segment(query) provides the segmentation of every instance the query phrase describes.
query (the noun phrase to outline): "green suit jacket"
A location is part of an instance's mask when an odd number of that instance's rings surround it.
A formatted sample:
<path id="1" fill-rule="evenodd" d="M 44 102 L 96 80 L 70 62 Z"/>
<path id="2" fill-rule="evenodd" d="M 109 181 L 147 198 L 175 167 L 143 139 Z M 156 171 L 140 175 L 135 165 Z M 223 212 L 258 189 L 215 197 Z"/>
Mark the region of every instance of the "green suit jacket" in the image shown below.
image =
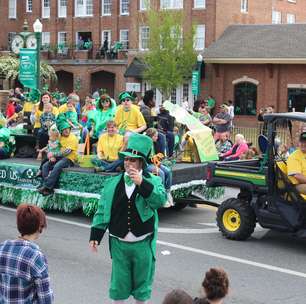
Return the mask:
<path id="1" fill-rule="evenodd" d="M 155 258 L 158 223 L 158 218 L 157 209 L 163 206 L 167 199 L 167 195 L 164 187 L 160 178 L 151 174 L 148 174 L 147 177 L 143 176 L 144 182 L 138 187 L 144 189 L 145 184 L 150 183 L 153 187 L 152 191 L 147 193 L 143 196 L 138 193 L 136 196 L 135 202 L 137 210 L 142 221 L 144 222 L 149 220 L 153 215 L 155 219 L 154 224 L 154 233 L 153 238 L 151 244 L 152 251 Z M 122 176 L 121 174 L 105 182 L 104 188 L 101 193 L 101 197 L 98 204 L 98 208 L 94 216 L 92 224 L 92 228 L 100 230 L 106 231 L 109 225 L 111 218 L 111 212 L 116 188 Z"/>

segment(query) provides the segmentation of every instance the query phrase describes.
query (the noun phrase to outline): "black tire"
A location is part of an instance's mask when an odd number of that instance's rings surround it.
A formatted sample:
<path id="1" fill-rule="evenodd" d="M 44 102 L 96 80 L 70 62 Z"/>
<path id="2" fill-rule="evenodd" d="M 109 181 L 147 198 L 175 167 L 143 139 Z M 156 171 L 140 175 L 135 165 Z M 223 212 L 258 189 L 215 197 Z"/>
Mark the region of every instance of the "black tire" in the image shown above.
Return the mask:
<path id="1" fill-rule="evenodd" d="M 184 208 L 188 206 L 188 203 L 175 203 L 173 207 L 172 208 L 177 211 L 183 210 Z"/>
<path id="2" fill-rule="evenodd" d="M 245 201 L 234 198 L 230 198 L 221 204 L 217 211 L 217 224 L 221 232 L 227 239 L 236 240 L 245 240 L 251 236 L 254 231 L 256 223 L 256 217 L 254 212 L 250 205 Z"/>

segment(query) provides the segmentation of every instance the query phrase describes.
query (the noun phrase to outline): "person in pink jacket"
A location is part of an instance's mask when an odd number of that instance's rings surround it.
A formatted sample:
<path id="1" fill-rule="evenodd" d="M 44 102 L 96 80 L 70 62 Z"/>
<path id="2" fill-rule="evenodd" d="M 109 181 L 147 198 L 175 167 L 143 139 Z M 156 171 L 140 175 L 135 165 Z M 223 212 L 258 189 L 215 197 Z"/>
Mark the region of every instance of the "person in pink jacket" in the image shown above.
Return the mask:
<path id="1" fill-rule="evenodd" d="M 235 137 L 235 143 L 231 149 L 227 152 L 220 155 L 220 158 L 224 160 L 224 161 L 239 160 L 241 155 L 246 152 L 248 151 L 248 146 L 243 135 L 241 134 L 237 134 Z"/>

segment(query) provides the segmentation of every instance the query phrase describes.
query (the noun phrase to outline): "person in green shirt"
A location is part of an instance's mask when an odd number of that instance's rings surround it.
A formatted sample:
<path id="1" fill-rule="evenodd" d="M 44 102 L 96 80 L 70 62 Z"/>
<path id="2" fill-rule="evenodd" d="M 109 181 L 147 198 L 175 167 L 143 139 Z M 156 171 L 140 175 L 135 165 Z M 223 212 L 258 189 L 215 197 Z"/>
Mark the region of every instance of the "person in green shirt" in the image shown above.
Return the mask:
<path id="1" fill-rule="evenodd" d="M 112 260 L 112 270 L 109 297 L 116 303 L 122 303 L 133 295 L 136 304 L 144 303 L 150 299 L 151 295 L 155 269 L 157 233 L 158 229 L 158 216 L 157 209 L 163 207 L 167 198 L 165 189 L 160 178 L 149 173 L 145 170 L 147 166 L 147 159 L 153 143 L 151 138 L 145 135 L 134 133 L 129 138 L 127 149 L 118 155 L 124 162 L 125 172 L 115 176 L 103 183 L 100 201 L 92 223 L 89 245 L 92 252 L 97 252 L 100 243 L 106 231 L 109 230 L 109 247 Z"/>
<path id="2" fill-rule="evenodd" d="M 213 113 L 213 111 L 215 107 L 216 102 L 214 98 L 210 95 L 209 95 L 207 99 L 207 105 L 209 109 L 210 113 Z"/>

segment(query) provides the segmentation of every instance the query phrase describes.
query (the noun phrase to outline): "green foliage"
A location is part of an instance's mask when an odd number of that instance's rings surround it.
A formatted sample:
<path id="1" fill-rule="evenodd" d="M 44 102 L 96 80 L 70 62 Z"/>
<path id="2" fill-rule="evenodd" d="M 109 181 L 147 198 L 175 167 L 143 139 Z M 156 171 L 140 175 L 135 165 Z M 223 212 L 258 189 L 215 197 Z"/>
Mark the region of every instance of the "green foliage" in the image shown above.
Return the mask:
<path id="1" fill-rule="evenodd" d="M 17 79 L 19 74 L 19 60 L 17 57 L 8 55 L 9 56 L 0 56 L 0 74 L 5 76 L 5 79 Z M 54 83 L 58 82 L 57 81 L 57 78 L 56 73 L 53 67 L 48 64 L 44 62 L 41 62 L 40 69 L 40 75 L 42 79 L 43 83 L 50 81 Z"/>
<path id="2" fill-rule="evenodd" d="M 194 43 L 193 39 L 194 35 L 194 29 L 192 25 L 189 30 L 185 29 L 183 30 L 183 24 L 188 24 L 185 19 L 183 13 L 179 11 L 163 10 L 148 10 L 147 23 L 150 29 L 149 50 L 144 56 L 144 60 L 148 68 L 143 75 L 152 85 L 160 90 L 164 97 L 168 98 L 171 94 L 171 90 L 182 84 L 187 79 L 191 77 L 193 67 L 196 62 L 196 54 L 194 50 Z"/>

